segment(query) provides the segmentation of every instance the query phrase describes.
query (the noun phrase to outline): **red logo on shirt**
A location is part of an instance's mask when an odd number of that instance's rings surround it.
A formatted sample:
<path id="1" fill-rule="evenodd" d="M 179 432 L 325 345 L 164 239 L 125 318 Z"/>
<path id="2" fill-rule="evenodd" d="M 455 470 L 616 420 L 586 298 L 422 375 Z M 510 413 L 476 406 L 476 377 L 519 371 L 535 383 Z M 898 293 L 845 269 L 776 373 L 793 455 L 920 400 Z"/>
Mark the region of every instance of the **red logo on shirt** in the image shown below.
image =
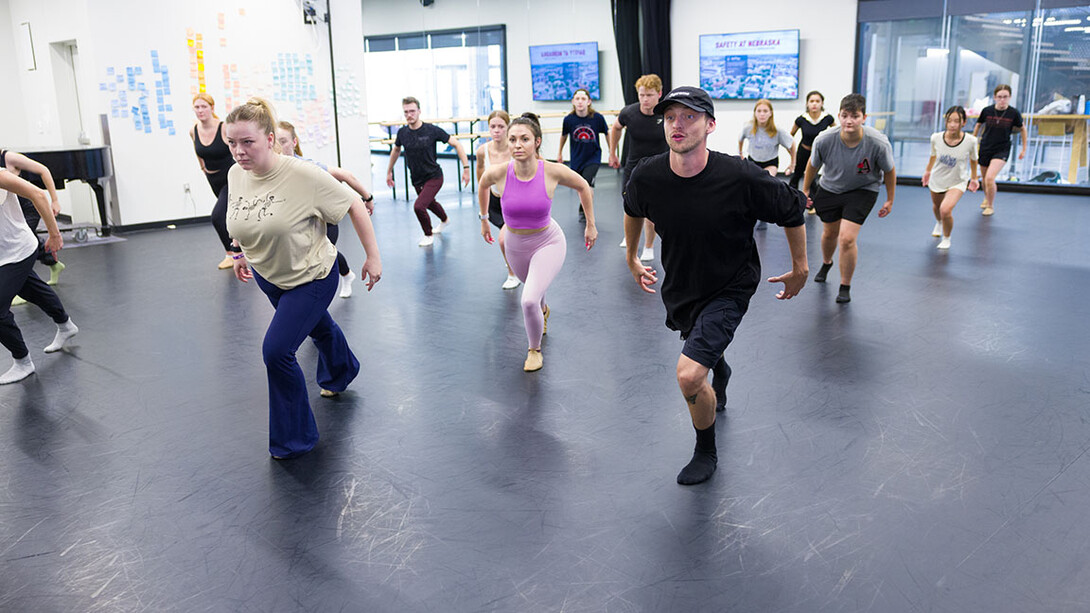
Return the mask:
<path id="1" fill-rule="evenodd" d="M 857 166 L 857 174 L 870 174 L 871 168 L 868 160 L 865 157 Z"/>
<path id="2" fill-rule="evenodd" d="M 573 140 L 581 142 L 587 142 L 596 140 L 596 134 L 594 130 L 588 126 L 578 126 L 572 133 Z"/>

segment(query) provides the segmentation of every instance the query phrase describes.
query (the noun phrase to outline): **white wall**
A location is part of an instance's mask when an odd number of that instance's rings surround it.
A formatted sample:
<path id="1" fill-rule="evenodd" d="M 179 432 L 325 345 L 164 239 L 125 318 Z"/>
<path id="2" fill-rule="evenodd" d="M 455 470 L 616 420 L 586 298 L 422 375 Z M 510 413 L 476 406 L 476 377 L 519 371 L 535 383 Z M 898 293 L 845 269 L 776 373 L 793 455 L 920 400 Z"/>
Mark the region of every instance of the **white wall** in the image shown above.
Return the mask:
<path id="1" fill-rule="evenodd" d="M 0 98 L 0 126 L 0 148 L 8 148 L 22 145 L 27 142 L 26 116 L 23 110 L 23 103 L 16 91 L 9 86 Z M 19 79 L 19 63 L 16 53 L 15 36 L 17 32 L 13 29 L 9 9 L 9 0 L 0 0 L 0 58 L 6 58 L 0 65 L 0 83 L 17 84 Z"/>
<path id="2" fill-rule="evenodd" d="M 835 116 L 840 98 L 852 92 L 855 52 L 857 0 L 828 0 L 818 3 L 807 0 L 781 0 L 772 5 L 766 2 L 745 2 L 718 0 L 672 0 L 671 19 L 672 23 L 673 85 L 699 85 L 699 35 L 769 30 L 800 29 L 800 98 L 811 90 L 820 90 L 826 98 L 826 110 Z M 745 122 L 752 118 L 753 101 L 716 101 L 717 130 L 709 139 L 710 148 L 737 155 L 737 136 Z M 774 102 L 776 125 L 788 128 L 804 109 L 805 103 L 801 100 Z M 781 168 L 785 167 L 789 158 L 786 153 L 781 153 Z"/>
<path id="3" fill-rule="evenodd" d="M 515 2 L 508 0 L 438 0 L 430 7 L 422 7 L 417 0 L 362 0 L 365 35 L 400 33 L 424 30 L 437 30 L 479 25 L 505 24 L 507 40 L 507 65 L 508 109 L 514 116 L 523 112 L 568 112 L 571 107 L 570 102 L 541 102 L 532 100 L 528 46 L 533 45 L 597 41 L 599 48 L 602 99 L 593 103 L 597 110 L 619 110 L 624 104 L 613 32 L 610 0 L 566 0 L 552 1 L 530 0 Z M 371 121 L 402 120 L 401 107 L 370 110 Z M 547 135 L 541 149 L 550 158 L 556 155 L 558 135 Z M 543 128 L 560 127 L 561 119 L 543 120 Z M 428 120 L 428 109 L 423 109 L 424 120 Z M 371 87 L 383 86 L 372 82 Z"/>
<path id="4" fill-rule="evenodd" d="M 300 127 L 305 154 L 318 160 L 335 163 L 328 40 L 325 24 L 304 25 L 298 0 L 194 0 L 184 3 L 149 3 L 137 0 L 4 0 L 9 10 L 0 34 L 15 30 L 22 21 L 32 22 L 39 71 L 19 73 L 15 83 L 28 128 L 24 144 L 35 146 L 71 146 L 75 137 L 61 133 L 56 90 L 49 61 L 49 43 L 75 39 L 80 51 L 80 69 L 77 78 L 85 127 L 92 144 L 103 143 L 98 116 L 110 115 L 121 93 L 100 87 L 114 83 L 117 90 L 129 90 L 126 68 L 139 68 L 142 73 L 133 83 L 145 85 L 151 130 L 138 129 L 132 118 L 120 115 L 139 103 L 139 92 L 127 91 L 125 103 L 109 120 L 120 213 L 114 224 L 129 225 L 208 215 L 215 200 L 199 168 L 188 132 L 194 121 L 191 108 L 192 90 L 199 83 L 192 73 L 189 34 L 202 34 L 207 91 L 215 97 L 219 117 L 253 94 L 271 99 L 281 116 Z M 333 6 L 340 10 L 345 41 L 355 44 L 341 52 L 348 59 L 338 77 L 345 89 L 363 82 L 362 68 L 349 60 L 361 45 L 359 3 L 336 0 Z M 314 87 L 295 100 L 289 98 L 277 80 L 280 57 L 290 67 L 298 57 L 299 76 L 287 90 L 296 93 L 295 82 Z M 169 76 L 169 90 L 163 97 L 164 110 L 159 110 L 152 50 Z M 366 180 L 370 177 L 368 152 L 353 151 L 352 164 L 344 163 Z M 362 106 L 347 104 L 343 108 L 350 129 L 366 121 Z M 0 133 L 8 134 L 14 120 L 0 113 Z M 230 89 L 225 83 L 224 66 L 232 68 Z M 124 77 L 119 84 L 107 70 L 112 68 Z M 233 81 L 239 80 L 239 92 L 233 92 Z"/>

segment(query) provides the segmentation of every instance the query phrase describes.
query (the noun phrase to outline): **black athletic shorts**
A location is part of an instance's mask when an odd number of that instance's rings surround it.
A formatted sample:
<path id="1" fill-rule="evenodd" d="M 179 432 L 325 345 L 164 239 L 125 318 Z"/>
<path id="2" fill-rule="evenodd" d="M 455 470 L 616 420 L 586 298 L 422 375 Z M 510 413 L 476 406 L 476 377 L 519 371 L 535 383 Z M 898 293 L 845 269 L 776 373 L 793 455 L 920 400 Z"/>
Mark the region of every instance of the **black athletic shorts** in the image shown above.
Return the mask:
<path id="1" fill-rule="evenodd" d="M 769 167 L 779 167 L 779 161 L 778 157 L 770 160 L 764 161 L 759 161 L 748 155 L 746 159 L 755 164 L 760 168 L 765 169 Z"/>
<path id="2" fill-rule="evenodd" d="M 876 203 L 878 192 L 864 189 L 857 189 L 841 194 L 837 194 L 821 189 L 819 184 L 812 191 L 811 198 L 813 202 L 815 211 L 822 222 L 831 223 L 844 219 L 862 225 Z"/>
<path id="3" fill-rule="evenodd" d="M 993 159 L 1000 159 L 1006 162 L 1009 158 L 1011 146 L 1009 142 L 1007 144 L 997 147 L 981 147 L 978 153 L 978 163 L 981 168 L 986 168 Z"/>
<path id="4" fill-rule="evenodd" d="M 501 199 L 492 192 L 490 190 L 489 195 L 488 215 L 489 220 L 496 228 L 501 229 L 504 227 L 504 221 L 501 206 Z"/>
<path id="5" fill-rule="evenodd" d="M 702 309 L 696 318 L 692 329 L 681 337 L 686 341 L 681 354 L 710 369 L 720 358 L 733 339 L 736 330 L 748 308 L 749 300 L 726 296 L 722 296 L 714 299 Z"/>

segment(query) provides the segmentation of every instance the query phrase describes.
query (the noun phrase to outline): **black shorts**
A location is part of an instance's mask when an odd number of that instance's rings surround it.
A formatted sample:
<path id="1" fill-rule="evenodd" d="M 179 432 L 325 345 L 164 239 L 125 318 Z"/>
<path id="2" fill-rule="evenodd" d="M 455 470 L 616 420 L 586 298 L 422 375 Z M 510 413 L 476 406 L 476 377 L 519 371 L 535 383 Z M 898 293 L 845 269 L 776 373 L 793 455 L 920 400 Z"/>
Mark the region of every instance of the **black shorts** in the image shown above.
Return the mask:
<path id="1" fill-rule="evenodd" d="M 822 222 L 831 223 L 844 219 L 862 225 L 876 203 L 878 192 L 864 189 L 858 189 L 840 194 L 831 193 L 816 186 L 812 191 L 813 208 Z"/>
<path id="2" fill-rule="evenodd" d="M 764 161 L 759 161 L 748 155 L 746 159 L 755 164 L 759 167 L 763 169 L 770 167 L 779 167 L 779 161 L 778 157 L 770 160 Z"/>
<path id="3" fill-rule="evenodd" d="M 980 147 L 978 154 L 978 163 L 981 168 L 986 168 L 993 159 L 1000 159 L 1006 162 L 1009 158 L 1011 147 L 1009 141 L 1007 144 L 997 147 Z"/>
<path id="4" fill-rule="evenodd" d="M 748 308 L 749 300 L 732 297 L 722 296 L 714 299 L 703 308 L 696 318 L 692 329 L 681 337 L 686 341 L 681 354 L 710 369 L 720 358 L 733 339 L 736 330 Z"/>
<path id="5" fill-rule="evenodd" d="M 504 221 L 501 206 L 501 199 L 492 192 L 490 190 L 489 195 L 488 214 L 489 220 L 496 228 L 501 229 L 504 227 Z"/>

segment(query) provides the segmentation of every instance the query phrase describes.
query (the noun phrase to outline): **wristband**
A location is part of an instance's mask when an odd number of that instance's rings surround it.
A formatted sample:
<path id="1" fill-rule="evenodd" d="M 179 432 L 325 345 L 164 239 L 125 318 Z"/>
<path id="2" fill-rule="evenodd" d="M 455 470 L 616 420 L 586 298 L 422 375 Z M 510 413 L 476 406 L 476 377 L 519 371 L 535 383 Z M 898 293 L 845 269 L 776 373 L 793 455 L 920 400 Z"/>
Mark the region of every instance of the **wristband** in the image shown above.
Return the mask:
<path id="1" fill-rule="evenodd" d="M 374 199 L 374 195 L 372 194 L 374 193 L 370 194 L 368 198 L 364 199 L 363 202 L 372 202 Z"/>
<path id="2" fill-rule="evenodd" d="M 245 257 L 244 253 L 239 253 L 239 254 L 232 256 L 231 256 L 233 260 L 237 260 L 245 258 Z"/>
<path id="3" fill-rule="evenodd" d="M 478 218 L 483 221 L 490 219 L 488 218 L 490 217 L 486 214 L 478 214 Z"/>

